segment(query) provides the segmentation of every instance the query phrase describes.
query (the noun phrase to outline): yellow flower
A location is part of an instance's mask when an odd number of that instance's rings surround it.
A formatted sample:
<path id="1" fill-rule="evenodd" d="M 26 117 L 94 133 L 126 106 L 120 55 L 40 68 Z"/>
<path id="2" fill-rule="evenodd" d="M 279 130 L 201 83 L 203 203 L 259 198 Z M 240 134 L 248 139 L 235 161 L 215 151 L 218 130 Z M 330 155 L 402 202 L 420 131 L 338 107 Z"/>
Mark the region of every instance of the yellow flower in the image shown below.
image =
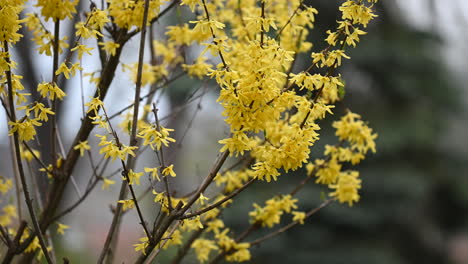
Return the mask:
<path id="1" fill-rule="evenodd" d="M 92 55 L 91 50 L 95 49 L 91 47 L 87 47 L 86 45 L 78 44 L 77 46 L 71 49 L 71 51 L 78 51 L 78 60 L 81 60 L 84 53 L 87 53 L 88 55 Z"/>
<path id="2" fill-rule="evenodd" d="M 202 205 L 203 205 L 206 203 L 204 202 L 210 199 L 202 194 L 204 193 L 200 193 L 199 199 L 196 201 L 198 202 Z"/>
<path id="3" fill-rule="evenodd" d="M 196 239 L 191 246 L 195 251 L 198 261 L 203 263 L 203 262 L 208 260 L 209 259 L 209 255 L 212 250 L 217 250 L 218 248 L 215 243 L 214 241 L 206 239 Z"/>
<path id="4" fill-rule="evenodd" d="M 116 51 L 120 46 L 121 45 L 112 41 L 107 41 L 105 42 L 99 42 L 99 45 L 102 46 L 105 51 L 109 54 L 113 56 L 116 54 Z"/>
<path id="5" fill-rule="evenodd" d="M 18 135 L 20 140 L 23 141 L 28 141 L 33 139 L 36 134 L 36 130 L 35 130 L 34 126 L 41 126 L 41 123 L 36 120 L 38 119 L 28 119 L 28 118 L 22 122 L 21 121 L 15 122 L 10 121 L 7 123 L 11 126 L 11 130 L 9 132 L 10 137 L 12 135 L 16 132 Z"/>
<path id="6" fill-rule="evenodd" d="M 304 212 L 294 211 L 292 212 L 293 216 L 293 221 L 296 221 L 300 223 L 300 224 L 304 224 L 304 221 L 306 217 L 306 214 Z"/>
<path id="7" fill-rule="evenodd" d="M 69 226 L 64 224 L 58 223 L 57 233 L 63 235 L 65 234 L 65 230 L 70 228 Z"/>
<path id="8" fill-rule="evenodd" d="M 176 177 L 176 173 L 173 170 L 173 164 L 171 164 L 171 165 L 164 168 L 162 172 L 163 176 L 166 176 L 171 175 L 172 177 Z"/>
<path id="9" fill-rule="evenodd" d="M 143 174 L 143 172 L 137 173 L 130 169 L 130 171 L 128 173 L 128 180 L 130 185 L 131 185 L 135 184 L 140 185 L 140 178 Z"/>
<path id="10" fill-rule="evenodd" d="M 104 105 L 102 101 L 97 97 L 93 98 L 92 99 L 92 100 L 84 105 L 88 107 L 87 113 L 91 112 L 89 111 L 94 111 L 94 112 L 97 117 L 99 109 Z"/>
<path id="11" fill-rule="evenodd" d="M 191 11 L 194 12 L 196 5 L 200 3 L 200 1 L 198 0 L 182 0 L 180 5 L 187 5 L 189 6 Z"/>
<path id="12" fill-rule="evenodd" d="M 55 115 L 55 113 L 50 109 L 52 108 L 46 108 L 44 105 L 44 104 L 36 102 L 34 106 L 26 110 L 27 114 L 29 114 L 29 112 L 34 111 L 34 114 L 37 119 L 41 121 L 48 121 L 48 115 Z"/>
<path id="13" fill-rule="evenodd" d="M 136 252 L 141 251 L 145 256 L 146 254 L 146 249 L 149 244 L 148 241 L 148 237 L 143 237 L 139 239 L 140 243 L 141 241 L 142 243 L 133 244 L 134 247 Z"/>
<path id="14" fill-rule="evenodd" d="M 41 96 L 45 98 L 49 95 L 50 99 L 53 100 L 56 98 L 62 100 L 63 98 L 66 94 L 54 83 L 44 83 L 44 82 L 39 84 L 37 89 Z"/>
<path id="15" fill-rule="evenodd" d="M 15 43 L 23 36 L 17 32 L 21 27 L 19 18 L 19 14 L 23 8 L 23 1 L 2 1 L 2 5 L 0 9 L 0 43 L 7 42 Z"/>
<path id="16" fill-rule="evenodd" d="M 104 190 L 110 189 L 109 188 L 109 186 L 115 184 L 115 181 L 111 180 L 107 178 L 103 178 L 103 184 L 101 189 Z"/>
<path id="17" fill-rule="evenodd" d="M 149 145 L 153 149 L 160 150 L 162 144 L 167 147 L 168 147 L 169 142 L 175 142 L 176 140 L 170 137 L 169 136 L 169 132 L 174 131 L 174 129 L 169 129 L 162 126 L 159 126 L 159 132 L 155 125 L 145 125 L 144 129 L 140 132 L 139 132 L 137 136 L 144 139 L 143 145 Z"/>
<path id="18" fill-rule="evenodd" d="M 243 262 L 247 261 L 251 259 L 251 255 L 249 250 L 250 246 L 250 244 L 248 243 L 236 243 L 232 246 L 235 250 L 236 251 L 232 254 L 226 256 L 226 260 L 230 262 Z"/>
<path id="19" fill-rule="evenodd" d="M 361 181 L 358 177 L 360 172 L 354 171 L 341 172 L 338 180 L 336 184 L 329 185 L 330 188 L 336 190 L 329 195 L 332 197 L 336 197 L 341 204 L 347 202 L 352 207 L 353 203 L 359 201 L 360 195 L 359 197 L 358 191 L 361 187 Z"/>
<path id="20" fill-rule="evenodd" d="M 8 179 L 6 180 L 2 178 L 4 177 L 0 177 L 0 191 L 3 195 L 5 194 L 12 188 L 13 184 L 11 179 Z"/>
<path id="21" fill-rule="evenodd" d="M 36 252 L 34 251 L 40 248 L 40 245 L 38 237 L 36 236 L 33 240 L 25 250 L 26 253 L 31 252 Z"/>
<path id="22" fill-rule="evenodd" d="M 126 211 L 128 209 L 132 209 L 134 206 L 134 201 L 130 199 L 128 200 L 119 200 L 118 203 L 123 204 L 123 211 Z"/>
<path id="23" fill-rule="evenodd" d="M 45 18 L 47 22 L 51 17 L 54 21 L 63 20 L 66 18 L 72 18 L 74 13 L 77 13 L 75 8 L 79 1 L 80 0 L 72 0 L 74 1 L 66 0 L 38 0 L 36 6 L 41 8 L 41 13 Z"/>
<path id="24" fill-rule="evenodd" d="M 145 167 L 144 170 L 145 172 L 150 173 L 151 173 L 151 175 L 153 179 L 157 179 L 159 182 L 160 180 L 158 173 L 159 168 L 151 168 Z"/>
<path id="25" fill-rule="evenodd" d="M 75 150 L 79 150 L 80 152 L 80 156 L 83 156 L 85 151 L 91 149 L 90 145 L 89 145 L 87 140 L 85 141 L 80 141 L 76 146 L 75 145 L 73 149 Z"/>
<path id="26" fill-rule="evenodd" d="M 209 70 L 211 69 L 211 65 L 205 62 L 206 58 L 204 57 L 199 57 L 192 65 L 184 64 L 182 64 L 183 69 L 192 77 L 196 77 L 200 79 L 201 79 L 207 75 Z"/>
<path id="27" fill-rule="evenodd" d="M 316 167 L 319 168 L 316 173 L 316 177 L 317 177 L 316 183 L 327 184 L 331 184 L 336 183 L 337 180 L 339 176 L 341 169 L 341 164 L 337 162 L 336 158 L 332 158 L 329 162 L 325 162 L 324 160 L 318 159 L 314 162 L 316 163 Z"/>

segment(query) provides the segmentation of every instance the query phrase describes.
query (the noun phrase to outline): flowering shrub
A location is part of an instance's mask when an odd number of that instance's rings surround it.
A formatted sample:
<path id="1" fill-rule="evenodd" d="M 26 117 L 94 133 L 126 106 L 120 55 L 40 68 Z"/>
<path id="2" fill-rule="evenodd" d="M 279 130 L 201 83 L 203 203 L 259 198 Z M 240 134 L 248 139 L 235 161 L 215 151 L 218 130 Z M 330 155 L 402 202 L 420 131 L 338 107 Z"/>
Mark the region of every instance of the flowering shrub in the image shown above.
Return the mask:
<path id="1" fill-rule="evenodd" d="M 377 0 L 350 0 L 342 3 L 336 29 L 327 30 L 326 49 L 314 50 L 307 38 L 314 25 L 317 10 L 298 0 L 213 0 L 188 0 L 164 2 L 157 0 L 108 0 L 99 4 L 91 1 L 90 8 L 81 14 L 77 12 L 79 0 L 38 0 L 34 5 L 36 13 L 21 14 L 26 4 L 21 0 L 0 0 L 0 96 L 7 117 L 12 148 L 11 155 L 15 169 L 13 175 L 0 178 L 0 191 L 4 196 L 12 189 L 25 200 L 29 219 L 13 201 L 3 203 L 0 225 L 4 264 L 21 254 L 24 261 L 43 256 L 49 264 L 54 262 L 53 244 L 47 231 L 56 228 L 57 233 L 64 234 L 69 226 L 59 221 L 77 207 L 100 181 L 103 191 L 120 182 L 121 190 L 115 201 L 113 216 L 98 262 L 113 260 L 113 240 L 119 231 L 119 223 L 124 211 L 132 211 L 138 215 L 142 238 L 132 246 L 140 255 L 136 263 L 148 263 L 169 247 L 178 246 L 179 250 L 173 261 L 178 264 L 192 248 L 200 262 L 216 263 L 223 259 L 230 262 L 250 261 L 249 248 L 304 222 L 320 209 L 335 201 L 352 205 L 359 201 L 360 173 L 350 168 L 363 160 L 369 151 L 374 152 L 376 135 L 357 114 L 349 111 L 332 125 L 336 129 L 337 145 L 326 145 L 322 159 L 311 159 L 311 149 L 320 136 L 319 121 L 333 114 L 334 104 L 343 99 L 344 83 L 336 70 L 348 57 L 345 52 L 348 47 L 357 45 L 369 22 L 375 17 L 373 6 Z M 193 78 L 215 80 L 219 91 L 218 101 L 224 109 L 222 113 L 230 130 L 230 136 L 219 141 L 220 153 L 204 180 L 186 197 L 176 196 L 169 177 L 184 178 L 164 155 L 176 142 L 176 132 L 160 121 L 154 95 L 180 76 L 179 71 Z M 306 173 L 294 190 L 273 197 L 265 202 L 256 201 L 250 213 L 250 228 L 236 236 L 219 216 L 246 189 L 257 181 L 275 184 L 281 175 L 303 167 Z M 67 96 L 58 83 L 61 78 L 68 79 L 83 71 L 95 89 L 93 97 L 83 104 L 84 116 L 67 151 L 60 153 L 61 136 L 57 127 L 57 104 Z M 17 65 L 10 50 L 23 37 L 17 31 L 23 26 L 33 33 L 31 45 L 36 45 L 38 53 L 52 57 L 51 77 L 38 84 L 39 100 L 33 100 L 22 84 L 22 76 L 15 74 Z M 128 72 L 135 85 L 133 103 L 120 112 L 124 118 L 120 127 L 113 124 L 104 102 L 119 65 Z M 144 57 L 148 29 L 152 30 L 155 23 L 172 9 L 188 8 L 196 14 L 197 20 L 168 26 L 164 30 L 166 38 L 157 41 L 151 33 L 151 62 L 145 62 Z M 72 174 L 79 159 L 89 158 L 93 173 L 85 194 L 73 204 L 62 204 L 66 186 L 73 180 Z M 311 180 L 329 187 L 329 195 L 318 207 L 308 210 L 302 208 L 296 194 Z M 119 60 L 124 46 L 137 34 L 141 35 L 138 61 L 133 65 L 122 65 Z M 53 164 L 45 164 L 34 141 L 39 129 L 49 129 Z M 49 177 L 49 185 L 45 202 L 36 208 L 32 201 L 36 186 L 29 183 L 36 177 Z M 154 210 L 162 211 L 155 217 L 142 210 L 140 194 L 154 194 Z M 65 21 L 76 17 L 83 18 L 75 24 L 75 41 L 71 42 L 59 28 Z M 87 72 L 87 65 L 79 63 L 84 56 L 99 56 L 102 68 L 96 72 Z M 138 167 L 135 161 L 146 152 L 155 152 L 158 158 L 151 167 Z M 122 176 L 120 181 L 106 176 L 108 161 L 120 163 Z M 204 48 L 195 60 L 187 61 L 184 50 L 197 44 Z M 311 56 L 309 67 L 300 70 L 295 64 L 299 56 Z M 248 240 L 249 235 L 262 228 L 272 229 L 270 233 L 255 240 Z M 164 187 L 162 192 L 140 182 L 146 174 L 151 181 Z M 235 166 L 222 169 L 227 159 L 237 159 Z M 99 153 L 106 162 L 94 162 L 91 153 Z M 218 192 L 208 197 L 205 190 L 213 184 Z M 24 167 L 33 164 L 40 167 L 37 171 L 26 172 Z M 285 218 L 290 223 L 274 230 Z M 70 54 L 62 61 L 60 55 L 66 51 Z M 47 28 L 47 21 L 53 21 L 53 29 Z M 99 143 L 93 146 L 91 138 L 96 138 Z"/>

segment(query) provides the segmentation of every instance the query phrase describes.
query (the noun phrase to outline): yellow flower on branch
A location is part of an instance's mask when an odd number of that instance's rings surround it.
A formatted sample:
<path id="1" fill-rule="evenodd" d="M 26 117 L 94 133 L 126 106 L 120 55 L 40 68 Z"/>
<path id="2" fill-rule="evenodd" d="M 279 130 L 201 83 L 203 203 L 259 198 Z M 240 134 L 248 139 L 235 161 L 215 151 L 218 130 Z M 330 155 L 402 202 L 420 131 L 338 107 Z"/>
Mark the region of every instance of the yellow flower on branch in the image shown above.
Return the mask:
<path id="1" fill-rule="evenodd" d="M 46 83 L 44 82 L 39 84 L 37 89 L 41 96 L 45 98 L 46 98 L 48 95 L 50 99 L 53 100 L 56 98 L 62 100 L 63 98 L 66 94 L 54 83 Z"/>
<path id="2" fill-rule="evenodd" d="M 213 250 L 217 250 L 218 248 L 213 240 L 203 239 L 196 239 L 191 246 L 195 251 L 198 260 L 202 263 L 208 260 L 209 258 L 210 252 Z"/>
<path id="3" fill-rule="evenodd" d="M 134 247 L 136 252 L 141 251 L 145 256 L 146 254 L 146 248 L 147 248 L 149 244 L 148 241 L 148 236 L 147 238 L 146 236 L 141 238 L 138 240 L 142 243 L 133 244 Z"/>
<path id="4" fill-rule="evenodd" d="M 157 179 L 159 182 L 160 180 L 158 173 L 159 168 L 151 168 L 145 167 L 144 170 L 145 172 L 150 173 L 151 173 L 151 175 L 153 179 Z"/>
<path id="5" fill-rule="evenodd" d="M 63 235 L 65 234 L 65 230 L 70 228 L 69 226 L 61 223 L 58 223 L 57 233 Z"/>
<path id="6" fill-rule="evenodd" d="M 80 152 L 80 156 L 83 156 L 85 151 L 91 149 L 90 145 L 89 145 L 87 140 L 85 141 L 80 141 L 76 146 L 75 145 L 73 149 L 75 150 L 79 150 Z"/>
<path id="7" fill-rule="evenodd" d="M 28 141 L 33 139 L 36 134 L 35 126 L 41 126 L 42 124 L 35 119 L 31 119 L 27 118 L 25 120 L 21 122 L 21 121 L 14 122 L 10 121 L 8 123 L 11 127 L 11 131 L 10 129 L 9 133 L 10 136 L 14 134 L 15 132 L 18 133 L 19 139 L 22 141 Z"/>
<path id="8" fill-rule="evenodd" d="M 294 211 L 292 212 L 293 216 L 293 221 L 296 221 L 300 223 L 300 224 L 304 224 L 304 221 L 306 217 L 306 214 L 304 212 Z"/>
<path id="9" fill-rule="evenodd" d="M 109 54 L 113 56 L 116 54 L 116 51 L 120 46 L 121 45 L 112 41 L 107 41 L 105 42 L 99 42 L 98 44 L 103 47 L 103 51 L 104 50 Z"/>
<path id="10" fill-rule="evenodd" d="M 130 171 L 128 173 L 128 180 L 130 185 L 137 184 L 135 185 L 140 185 L 140 178 L 143 174 L 143 172 L 137 173 L 130 169 Z"/>
<path id="11" fill-rule="evenodd" d="M 173 170 L 173 164 L 172 164 L 169 166 L 165 167 L 162 171 L 163 176 L 166 176 L 171 175 L 172 177 L 176 177 L 176 174 Z"/>
<path id="12" fill-rule="evenodd" d="M 129 209 L 132 209 L 134 206 L 134 201 L 130 199 L 128 200 L 120 200 L 117 202 L 123 205 L 123 211 L 125 211 Z"/>
<path id="13" fill-rule="evenodd" d="M 13 186 L 12 179 L 3 179 L 3 177 L 0 177 L 0 191 L 3 195 L 7 193 L 12 187 Z"/>
<path id="14" fill-rule="evenodd" d="M 358 177 L 360 172 L 354 171 L 341 172 L 336 184 L 328 185 L 332 189 L 336 190 L 329 195 L 332 197 L 336 197 L 341 204 L 347 202 L 351 207 L 353 204 L 353 202 L 358 202 L 360 197 L 358 191 L 361 187 L 361 181 Z"/>
<path id="15" fill-rule="evenodd" d="M 102 190 L 106 190 L 109 189 L 109 186 L 115 184 L 115 181 L 111 180 L 107 178 L 103 178 L 103 184 L 101 188 Z"/>

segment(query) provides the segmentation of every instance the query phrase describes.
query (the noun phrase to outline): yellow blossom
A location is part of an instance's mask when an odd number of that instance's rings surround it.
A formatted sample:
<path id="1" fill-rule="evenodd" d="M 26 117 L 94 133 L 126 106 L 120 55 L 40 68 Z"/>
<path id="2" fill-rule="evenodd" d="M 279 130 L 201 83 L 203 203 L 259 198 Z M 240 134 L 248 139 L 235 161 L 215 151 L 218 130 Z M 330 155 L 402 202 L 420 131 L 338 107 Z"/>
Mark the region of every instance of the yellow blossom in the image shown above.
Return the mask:
<path id="1" fill-rule="evenodd" d="M 11 179 L 6 179 L 6 180 L 2 177 L 0 177 L 0 191 L 3 195 L 5 194 L 12 188 L 13 184 Z"/>
<path id="2" fill-rule="evenodd" d="M 192 243 L 191 248 L 193 248 L 197 257 L 198 261 L 202 263 L 208 260 L 209 258 L 210 252 L 213 250 L 217 250 L 218 248 L 215 243 L 214 241 L 206 239 L 197 239 Z"/>
<path id="3" fill-rule="evenodd" d="M 135 185 L 140 185 L 140 178 L 143 174 L 143 172 L 138 172 L 140 173 L 134 172 L 131 168 L 130 171 L 128 173 L 128 180 L 130 185 L 137 184 Z"/>
<path id="4" fill-rule="evenodd" d="M 41 96 L 45 98 L 46 98 L 48 95 L 50 99 L 53 100 L 56 98 L 62 100 L 63 98 L 66 94 L 54 83 L 46 83 L 44 82 L 39 84 L 37 89 Z"/>
<path id="5" fill-rule="evenodd" d="M 42 124 L 35 119 L 28 119 L 27 117 L 27 119 L 21 122 L 21 121 L 14 122 L 10 121 L 7 123 L 11 126 L 11 130 L 9 131 L 9 135 L 14 135 L 12 134 L 16 132 L 19 136 L 20 141 L 28 141 L 33 139 L 36 134 L 35 126 L 41 126 Z"/>
<path id="6" fill-rule="evenodd" d="M 206 203 L 204 202 L 210 199 L 202 194 L 204 193 L 200 193 L 200 195 L 197 201 L 198 202 L 202 205 L 203 205 Z"/>
<path id="7" fill-rule="evenodd" d="M 121 45 L 112 41 L 107 41 L 105 42 L 99 42 L 99 45 L 103 47 L 103 51 L 104 50 L 109 54 L 113 56 L 116 54 L 116 51 L 120 46 Z"/>
<path id="8" fill-rule="evenodd" d="M 115 181 L 111 180 L 107 178 L 103 178 L 103 184 L 101 188 L 102 190 L 106 190 L 109 189 L 109 186 L 115 184 Z"/>
<path id="9" fill-rule="evenodd" d="M 169 166 L 165 167 L 162 171 L 162 175 L 165 176 L 171 175 L 172 177 L 176 177 L 176 173 L 173 170 L 173 164 L 172 164 Z"/>
<path id="10" fill-rule="evenodd" d="M 337 182 L 338 183 L 328 186 L 332 189 L 336 190 L 329 195 L 332 197 L 336 197 L 341 204 L 347 202 L 351 207 L 353 204 L 353 202 L 358 202 L 360 197 L 358 191 L 361 187 L 361 181 L 358 177 L 360 172 L 354 171 L 349 171 L 345 172 L 341 172 Z"/>
<path id="11" fill-rule="evenodd" d="M 78 59 L 81 60 L 84 53 L 87 53 L 88 55 L 92 55 L 91 50 L 95 49 L 91 47 L 87 47 L 87 46 L 82 44 L 78 44 L 78 45 L 71 49 L 71 51 L 78 51 Z"/>
<path id="12" fill-rule="evenodd" d="M 89 145 L 87 140 L 85 141 L 80 141 L 77 145 L 72 148 L 75 150 L 79 150 L 80 152 L 80 156 L 83 156 L 85 151 L 91 149 L 90 145 Z"/>
<path id="13" fill-rule="evenodd" d="M 304 221 L 306 217 L 306 214 L 304 212 L 294 211 L 292 212 L 293 216 L 293 221 L 296 221 L 300 223 L 300 224 L 304 224 Z"/>
<path id="14" fill-rule="evenodd" d="M 58 223 L 57 232 L 59 234 L 63 235 L 65 234 L 65 230 L 70 228 L 69 226 L 61 223 Z"/>
<path id="15" fill-rule="evenodd" d="M 144 170 L 145 172 L 150 173 L 151 173 L 151 175 L 153 179 L 157 179 L 159 182 L 160 180 L 158 173 L 159 168 L 151 168 L 145 167 Z"/>
<path id="16" fill-rule="evenodd" d="M 36 6 L 41 7 L 41 13 L 45 18 L 47 22 L 51 17 L 54 21 L 63 20 L 66 18 L 72 18 L 73 14 L 77 12 L 75 8 L 79 1 L 80 0 L 72 0 L 74 1 L 66 0 L 38 0 Z"/>
<path id="17" fill-rule="evenodd" d="M 148 236 L 147 238 L 146 236 L 141 238 L 138 240 L 142 243 L 133 244 L 134 247 L 136 252 L 141 251 L 145 256 L 146 254 L 146 248 L 147 248 L 149 244 L 148 241 Z"/>
<path id="18" fill-rule="evenodd" d="M 144 139 L 143 145 L 150 145 L 150 147 L 154 150 L 160 150 L 161 146 L 163 145 L 167 147 L 168 147 L 169 142 L 175 142 L 176 140 L 170 137 L 169 136 L 169 132 L 174 131 L 174 129 L 169 129 L 162 126 L 159 126 L 159 130 L 156 125 L 145 125 L 142 131 L 138 133 L 138 135 L 137 136 Z"/>
<path id="19" fill-rule="evenodd" d="M 120 200 L 117 202 L 123 205 L 123 211 L 126 211 L 128 209 L 132 209 L 134 206 L 134 201 L 130 199 L 128 200 Z"/>

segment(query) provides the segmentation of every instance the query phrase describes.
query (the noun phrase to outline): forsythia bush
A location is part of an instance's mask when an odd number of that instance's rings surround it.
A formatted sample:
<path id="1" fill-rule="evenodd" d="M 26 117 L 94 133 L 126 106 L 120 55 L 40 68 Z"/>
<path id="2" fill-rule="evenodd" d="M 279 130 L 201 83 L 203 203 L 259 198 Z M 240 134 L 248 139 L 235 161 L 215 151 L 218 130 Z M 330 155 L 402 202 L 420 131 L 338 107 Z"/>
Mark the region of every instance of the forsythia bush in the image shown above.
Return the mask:
<path id="1" fill-rule="evenodd" d="M 168 247 L 179 247 L 172 263 L 179 263 L 192 249 L 200 262 L 216 263 L 220 261 L 242 262 L 251 260 L 249 248 L 304 222 L 320 209 L 335 201 L 351 205 L 359 201 L 360 173 L 350 168 L 365 159 L 369 151 L 374 152 L 376 135 L 358 115 L 350 111 L 333 123 L 337 138 L 337 145 L 326 145 L 322 158 L 310 159 L 311 149 L 320 136 L 319 121 L 333 114 L 334 104 L 343 98 L 344 83 L 336 69 L 347 59 L 346 48 L 357 46 L 369 22 L 375 17 L 373 6 L 377 0 L 348 0 L 341 4 L 336 28 L 327 31 L 326 49 L 318 51 L 307 41 L 318 11 L 300 0 L 125 0 L 85 1 L 88 9 L 79 13 L 79 0 L 0 0 L 0 96 L 8 123 L 11 151 L 13 174 L 0 177 L 1 204 L 0 233 L 3 263 L 9 263 L 15 259 L 31 263 L 34 257 L 43 257 L 49 263 L 56 262 L 49 230 L 62 235 L 69 227 L 60 220 L 75 209 L 100 182 L 104 191 L 114 184 L 121 183 L 121 193 L 115 199 L 113 217 L 98 262 L 112 261 L 115 253 L 113 240 L 119 231 L 119 222 L 125 210 L 138 215 L 141 226 L 134 228 L 143 235 L 133 246 L 140 255 L 136 263 L 149 263 Z M 176 196 L 168 177 L 183 177 L 164 155 L 174 146 L 176 132 L 160 120 L 154 95 L 166 88 L 167 84 L 185 74 L 193 78 L 215 80 L 223 115 L 230 129 L 230 136 L 219 141 L 220 153 L 204 180 L 186 197 Z M 277 195 L 266 201 L 256 201 L 248 214 L 251 227 L 237 235 L 227 227 L 220 216 L 241 192 L 259 180 L 275 185 L 281 175 L 304 167 L 305 174 L 294 190 Z M 60 153 L 61 136 L 57 127 L 58 103 L 67 96 L 59 85 L 61 78 L 69 79 L 82 71 L 95 94 L 82 105 L 85 113 L 72 142 L 64 153 Z M 50 66 L 51 78 L 45 77 L 37 87 L 23 87 L 22 79 L 28 77 L 17 75 L 16 53 L 11 52 L 23 36 L 17 32 L 22 26 L 32 32 L 33 38 L 27 40 L 39 53 L 53 58 Z M 119 126 L 110 122 L 113 117 L 107 110 L 105 100 L 119 64 L 135 83 L 133 103 L 120 112 L 124 122 Z M 64 203 L 65 187 L 71 183 L 78 159 L 88 159 L 93 173 L 85 193 L 73 204 Z M 329 196 L 316 208 L 302 208 L 296 194 L 311 180 L 329 187 Z M 197 19 L 162 28 L 166 38 L 156 40 L 148 31 L 161 26 L 157 21 L 173 9 L 190 9 Z M 125 44 L 136 35 L 141 35 L 138 60 L 132 65 L 122 65 L 120 58 Z M 54 162 L 47 164 L 41 159 L 41 150 L 35 139 L 40 129 L 49 129 L 51 154 Z M 48 177 L 49 184 L 43 204 L 35 195 L 35 178 Z M 155 152 L 158 158 L 151 167 L 138 167 L 136 161 L 144 152 Z M 99 56 L 101 69 L 93 72 L 80 62 L 84 56 Z M 115 161 L 121 166 L 122 178 L 106 177 L 106 167 Z M 155 197 L 152 211 L 142 211 L 141 198 L 146 193 Z M 191 62 L 186 59 L 184 50 L 192 46 L 202 47 L 197 58 Z M 74 36 L 66 36 L 60 26 L 76 20 Z M 145 176 L 164 188 L 162 192 L 139 182 Z M 300 56 L 310 56 L 308 68 L 300 69 L 295 63 Z M 269 229 L 270 233 L 255 240 L 249 240 L 249 235 L 260 229 Z M 232 167 L 222 169 L 226 159 L 237 160 Z M 24 199 L 27 209 L 20 213 L 18 198 Z M 207 195 L 205 191 L 212 185 L 218 191 L 216 195 Z M 38 100 L 33 100 L 29 92 L 35 89 L 40 96 Z M 106 162 L 93 162 L 92 153 L 101 157 Z M 145 52 L 151 52 L 151 61 L 144 61 Z M 152 47 L 152 51 L 144 50 L 148 38 Z M 275 230 L 282 220 L 289 223 Z M 27 5 L 34 13 L 22 12 Z M 17 199 L 6 199 L 15 192 Z M 24 167 L 36 168 L 27 172 Z"/>

